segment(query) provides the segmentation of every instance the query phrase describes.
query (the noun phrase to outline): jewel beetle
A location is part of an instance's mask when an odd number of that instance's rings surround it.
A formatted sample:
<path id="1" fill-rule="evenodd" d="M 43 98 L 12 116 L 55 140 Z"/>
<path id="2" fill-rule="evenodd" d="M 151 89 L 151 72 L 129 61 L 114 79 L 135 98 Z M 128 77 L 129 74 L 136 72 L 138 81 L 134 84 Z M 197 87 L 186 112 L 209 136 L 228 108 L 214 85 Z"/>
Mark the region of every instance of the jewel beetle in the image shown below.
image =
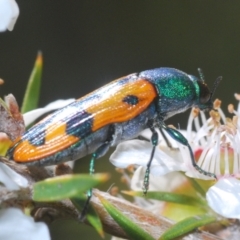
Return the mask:
<path id="1" fill-rule="evenodd" d="M 92 154 L 90 166 L 90 174 L 94 173 L 94 161 L 105 154 L 111 146 L 115 146 L 122 141 L 137 137 L 142 130 L 148 128 L 152 131 L 152 136 L 151 140 L 153 147 L 147 168 L 144 180 L 144 193 L 147 193 L 149 178 L 150 168 L 155 149 L 158 143 L 158 135 L 155 128 L 163 129 L 174 139 L 188 148 L 193 165 L 199 172 L 212 177 L 216 177 L 213 173 L 209 173 L 202 169 L 196 164 L 192 150 L 186 138 L 178 131 L 167 126 L 163 121 L 176 114 L 183 112 L 192 107 L 197 107 L 201 110 L 208 110 L 213 109 L 212 97 L 222 77 L 217 78 L 211 91 L 210 91 L 205 82 L 201 70 L 199 70 L 200 78 L 185 73 L 179 70 L 172 68 L 156 68 L 156 69 L 144 71 L 128 75 L 111 82 L 48 116 L 25 132 L 21 137 L 14 142 L 7 154 L 8 158 L 13 160 L 18 163 L 39 166 L 54 165 L 66 161 L 78 159 L 88 154 Z"/>

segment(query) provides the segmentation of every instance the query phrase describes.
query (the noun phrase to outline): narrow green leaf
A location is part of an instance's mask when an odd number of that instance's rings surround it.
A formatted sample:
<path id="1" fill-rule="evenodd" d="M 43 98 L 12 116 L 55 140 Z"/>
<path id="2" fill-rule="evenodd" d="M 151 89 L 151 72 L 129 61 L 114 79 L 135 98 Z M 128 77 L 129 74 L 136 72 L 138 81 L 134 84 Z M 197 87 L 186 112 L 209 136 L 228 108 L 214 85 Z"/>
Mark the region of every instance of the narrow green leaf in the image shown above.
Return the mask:
<path id="1" fill-rule="evenodd" d="M 103 198 L 99 198 L 103 205 L 107 211 L 111 216 L 119 225 L 126 233 L 130 239 L 136 240 L 136 239 L 140 240 L 144 240 L 148 239 L 149 240 L 153 240 L 154 238 L 148 233 L 141 228 L 136 224 L 134 223 L 128 218 L 120 211 L 108 201 Z"/>
<path id="2" fill-rule="evenodd" d="M 185 219 L 177 223 L 162 234 L 162 236 L 158 239 L 161 240 L 169 240 L 174 239 L 190 232 L 194 230 L 199 227 L 203 226 L 210 223 L 216 222 L 217 220 L 215 217 L 206 215 L 198 215 L 200 216 L 190 217 Z"/>
<path id="3" fill-rule="evenodd" d="M 161 192 L 149 191 L 146 196 L 143 196 L 143 195 L 142 191 L 122 191 L 123 193 L 128 195 L 131 196 L 145 197 L 149 199 L 154 199 L 156 200 L 169 202 L 181 204 L 186 205 L 198 206 L 199 207 L 205 208 L 205 202 L 201 199 L 195 198 L 187 195 L 174 193 L 168 192 Z"/>
<path id="4" fill-rule="evenodd" d="M 93 208 L 92 208 L 90 204 L 87 211 L 87 213 L 86 217 L 88 221 L 98 233 L 102 238 L 104 237 L 104 233 L 103 228 L 101 221 L 99 217 Z M 81 213 L 82 209 L 86 202 L 86 197 L 85 199 L 81 199 L 73 198 L 71 200 L 74 205 Z"/>
<path id="5" fill-rule="evenodd" d="M 39 99 L 40 89 L 41 85 L 42 67 L 42 56 L 41 52 L 39 52 L 36 59 L 33 69 L 28 82 L 27 88 L 25 93 L 21 110 L 22 113 L 25 113 L 36 108 L 37 108 Z"/>
<path id="6" fill-rule="evenodd" d="M 6 105 L 5 101 L 1 98 L 0 99 L 0 105 L 8 112 L 10 112 L 7 105 Z"/>
<path id="7" fill-rule="evenodd" d="M 205 198 L 206 198 L 206 192 L 204 190 L 198 183 L 194 178 L 189 177 L 185 176 L 189 179 L 188 180 L 196 191 L 200 194 Z"/>
<path id="8" fill-rule="evenodd" d="M 44 180 L 40 182 L 35 183 L 33 187 L 33 200 L 38 201 L 55 201 L 73 197 L 80 198 L 84 197 L 83 193 L 85 193 L 88 189 L 92 188 L 101 183 L 109 179 L 109 174 L 97 174 L 93 175 L 85 174 L 73 174 L 71 175 L 65 175 Z"/>

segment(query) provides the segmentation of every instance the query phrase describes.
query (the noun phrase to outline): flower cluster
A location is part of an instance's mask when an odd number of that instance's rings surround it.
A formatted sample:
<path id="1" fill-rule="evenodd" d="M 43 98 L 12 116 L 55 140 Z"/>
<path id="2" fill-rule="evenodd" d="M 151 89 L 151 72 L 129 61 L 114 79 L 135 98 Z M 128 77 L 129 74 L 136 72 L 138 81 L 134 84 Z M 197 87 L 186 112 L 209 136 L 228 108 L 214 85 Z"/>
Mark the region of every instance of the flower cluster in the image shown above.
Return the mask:
<path id="1" fill-rule="evenodd" d="M 230 113 L 234 114 L 232 119 L 226 117 L 221 108 L 221 101 L 216 100 L 214 104 L 216 111 L 212 110 L 210 113 L 210 118 L 207 119 L 204 113 L 196 109 L 192 109 L 188 122 L 187 130 L 179 130 L 188 140 L 193 150 L 198 165 L 204 170 L 215 174 L 218 178 L 217 182 L 210 178 L 199 173 L 192 167 L 191 160 L 188 149 L 184 146 L 168 138 L 173 147 L 169 149 L 164 140 L 160 137 L 160 143 L 155 153 L 151 168 L 150 184 L 149 191 L 168 191 L 179 192 L 191 195 L 191 191 L 186 183 L 186 179 L 178 171 L 184 172 L 189 177 L 199 180 L 206 192 L 206 199 L 209 206 L 217 213 L 228 218 L 240 218 L 240 181 L 238 180 L 240 168 L 240 151 L 238 146 L 240 146 L 240 122 L 239 118 L 240 112 L 240 102 L 236 111 L 231 103 L 228 108 Z M 152 146 L 150 142 L 137 139 L 121 143 L 116 149 L 116 151 L 111 155 L 110 160 L 114 165 L 120 168 L 124 168 L 131 164 L 139 166 L 133 176 L 131 183 L 132 190 L 141 190 L 145 172 L 145 168 L 148 162 Z M 148 129 L 141 134 L 146 139 L 150 139 L 151 133 Z M 165 211 L 169 212 L 164 216 L 172 217 L 168 210 L 161 210 L 161 215 Z M 175 211 L 173 219 L 178 221 L 179 219 Z M 236 100 L 240 100 L 239 94 L 235 94 Z M 210 181 L 200 181 L 204 180 Z"/>

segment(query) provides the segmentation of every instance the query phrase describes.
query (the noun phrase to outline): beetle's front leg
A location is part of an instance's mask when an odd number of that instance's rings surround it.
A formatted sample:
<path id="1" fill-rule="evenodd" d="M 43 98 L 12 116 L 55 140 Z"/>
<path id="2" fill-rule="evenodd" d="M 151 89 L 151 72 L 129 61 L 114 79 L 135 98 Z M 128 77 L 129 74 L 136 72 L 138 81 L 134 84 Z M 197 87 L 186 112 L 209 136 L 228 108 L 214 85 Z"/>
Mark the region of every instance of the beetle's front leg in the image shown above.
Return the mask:
<path id="1" fill-rule="evenodd" d="M 163 138 L 167 145 L 170 149 L 173 149 L 173 146 L 172 145 L 166 136 L 164 132 L 160 126 L 159 129 L 159 130 Z"/>
<path id="2" fill-rule="evenodd" d="M 158 144 L 158 134 L 155 129 L 153 123 L 153 121 L 150 121 L 148 125 L 152 133 L 151 140 L 151 142 L 153 146 L 150 158 L 147 164 L 147 168 L 145 173 L 143 185 L 143 194 L 146 195 L 149 187 L 150 170 L 151 165 L 154 155 L 156 147 Z"/>
<path id="3" fill-rule="evenodd" d="M 208 172 L 202 169 L 202 168 L 198 166 L 195 160 L 193 152 L 191 147 L 188 141 L 180 132 L 175 129 L 168 127 L 165 123 L 161 122 L 159 126 L 161 128 L 165 130 L 173 139 L 187 147 L 190 153 L 191 160 L 192 164 L 196 170 L 202 174 L 203 174 L 210 177 L 215 177 L 213 178 L 217 179 L 215 174 L 213 173 Z"/>

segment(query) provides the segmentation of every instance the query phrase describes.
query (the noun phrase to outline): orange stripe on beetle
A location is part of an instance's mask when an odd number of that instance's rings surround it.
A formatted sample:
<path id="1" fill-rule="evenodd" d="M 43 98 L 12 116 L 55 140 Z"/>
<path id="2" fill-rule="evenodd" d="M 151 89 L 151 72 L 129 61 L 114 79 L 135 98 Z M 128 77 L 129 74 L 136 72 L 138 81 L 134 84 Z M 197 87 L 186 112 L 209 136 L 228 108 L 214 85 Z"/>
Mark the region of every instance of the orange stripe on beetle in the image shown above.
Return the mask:
<path id="1" fill-rule="evenodd" d="M 20 141 L 18 145 L 17 145 L 13 154 L 14 160 L 18 162 L 23 162 L 21 163 L 35 161 L 44 157 L 47 157 L 68 147 L 80 140 L 79 138 L 72 135 L 67 135 L 66 132 L 66 125 L 67 124 L 63 123 L 53 127 L 49 126 L 46 130 L 45 141 L 43 145 L 37 146 L 32 145 L 28 140 L 24 140 Z"/>
<path id="2" fill-rule="evenodd" d="M 139 115 L 141 113 L 150 105 L 157 96 L 157 93 L 153 84 L 149 82 L 145 79 L 139 79 L 138 81 L 126 83 L 127 84 L 122 85 L 120 91 L 115 92 L 111 97 L 108 97 L 102 100 L 99 104 L 90 106 L 85 110 L 89 113 L 93 115 L 93 123 L 92 132 L 96 131 L 104 126 L 112 123 L 116 123 L 128 121 Z M 136 101 L 136 104 L 131 104 L 127 101 L 123 101 L 129 96 L 135 97 Z"/>

